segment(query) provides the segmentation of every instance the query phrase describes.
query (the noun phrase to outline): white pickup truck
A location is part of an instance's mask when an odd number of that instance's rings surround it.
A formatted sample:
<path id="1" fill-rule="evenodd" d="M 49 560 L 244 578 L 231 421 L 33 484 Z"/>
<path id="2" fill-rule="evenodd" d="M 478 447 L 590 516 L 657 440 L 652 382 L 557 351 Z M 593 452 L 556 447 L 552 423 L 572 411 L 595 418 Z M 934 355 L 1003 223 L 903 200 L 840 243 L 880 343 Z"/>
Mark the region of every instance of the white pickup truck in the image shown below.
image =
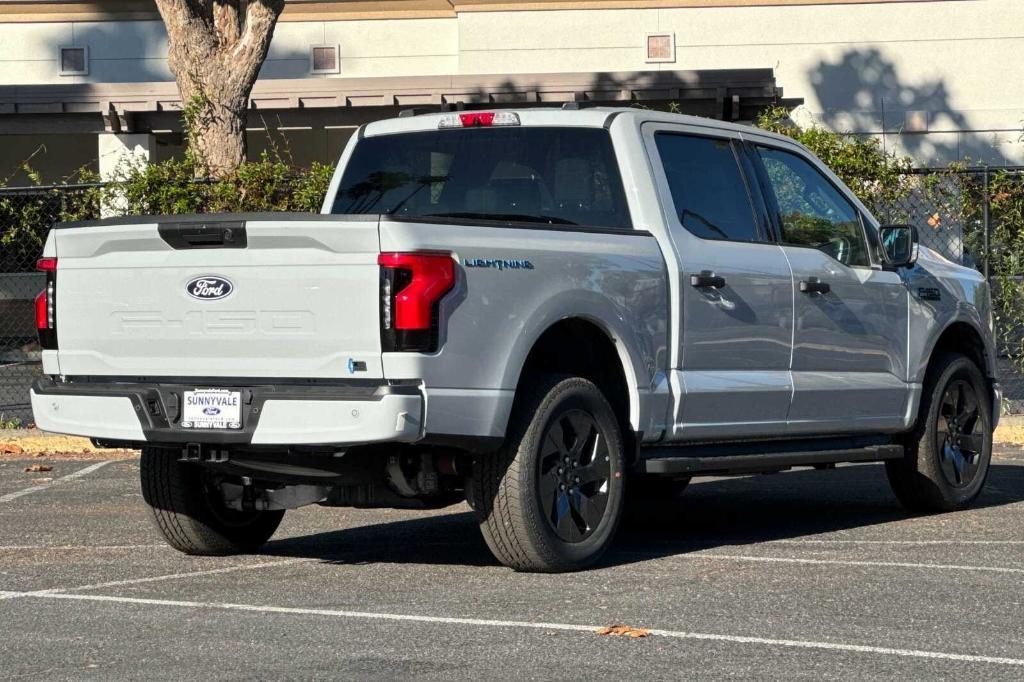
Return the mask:
<path id="1" fill-rule="evenodd" d="M 964 508 L 978 495 L 986 478 L 999 406 L 988 286 L 980 275 L 919 246 L 911 226 L 883 226 L 823 164 L 790 139 L 745 127 L 691 117 L 628 109 L 583 108 L 478 111 L 408 116 L 363 125 L 344 150 L 321 215 L 144 216 L 54 226 L 39 264 L 48 281 L 35 304 L 45 375 L 31 390 L 36 423 L 44 430 L 89 436 L 99 444 L 140 448 L 143 494 L 165 539 L 181 551 L 200 555 L 254 551 L 271 537 L 286 510 L 304 505 L 438 507 L 467 499 L 496 558 L 517 570 L 569 571 L 595 562 L 613 539 L 627 494 L 677 492 L 693 476 L 884 460 L 896 497 L 915 511 Z"/>

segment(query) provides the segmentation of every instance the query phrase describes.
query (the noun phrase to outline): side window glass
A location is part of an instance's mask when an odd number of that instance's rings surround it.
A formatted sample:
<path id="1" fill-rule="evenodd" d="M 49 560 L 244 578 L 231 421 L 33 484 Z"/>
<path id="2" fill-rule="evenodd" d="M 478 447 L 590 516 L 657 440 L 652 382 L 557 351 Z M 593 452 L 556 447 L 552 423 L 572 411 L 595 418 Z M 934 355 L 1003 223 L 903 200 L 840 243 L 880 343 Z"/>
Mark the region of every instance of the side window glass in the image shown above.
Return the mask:
<path id="1" fill-rule="evenodd" d="M 728 140 L 705 138 L 669 133 L 657 133 L 655 137 L 656 147 L 664 169 L 679 222 L 692 234 L 705 239 L 739 241 L 761 241 L 748 191 L 731 144 Z"/>
<path id="2" fill-rule="evenodd" d="M 764 165 L 778 205 L 782 243 L 815 248 L 828 254 L 846 265 L 861 266 L 871 265 L 868 250 L 858 212 L 827 179 L 814 166 L 795 154 L 761 147 L 759 153 Z"/>

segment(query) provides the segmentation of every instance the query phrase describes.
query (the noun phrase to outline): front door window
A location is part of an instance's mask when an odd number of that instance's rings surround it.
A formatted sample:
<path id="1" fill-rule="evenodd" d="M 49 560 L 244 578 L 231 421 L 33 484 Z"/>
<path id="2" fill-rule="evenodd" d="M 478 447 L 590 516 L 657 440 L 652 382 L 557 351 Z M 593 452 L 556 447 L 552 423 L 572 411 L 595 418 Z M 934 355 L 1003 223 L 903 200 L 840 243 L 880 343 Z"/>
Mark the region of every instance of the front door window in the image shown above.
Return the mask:
<path id="1" fill-rule="evenodd" d="M 795 154 L 768 148 L 759 148 L 759 153 L 773 190 L 778 208 L 782 244 L 809 247 L 823 251 L 845 265 L 852 266 L 867 266 L 871 264 L 859 214 L 846 198 L 813 166 Z"/>

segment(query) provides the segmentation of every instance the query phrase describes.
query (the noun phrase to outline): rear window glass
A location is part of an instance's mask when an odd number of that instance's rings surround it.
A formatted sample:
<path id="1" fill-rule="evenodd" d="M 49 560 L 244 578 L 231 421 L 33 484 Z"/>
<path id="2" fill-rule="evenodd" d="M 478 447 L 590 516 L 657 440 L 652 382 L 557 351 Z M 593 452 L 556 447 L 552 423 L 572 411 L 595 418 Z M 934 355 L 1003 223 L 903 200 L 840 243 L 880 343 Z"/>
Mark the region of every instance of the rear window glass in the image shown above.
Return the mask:
<path id="1" fill-rule="evenodd" d="M 399 216 L 573 225 L 609 228 L 631 228 L 631 224 L 609 134 L 606 130 L 594 128 L 497 127 L 430 131 L 369 137 L 358 142 L 343 174 L 331 211 L 336 214 L 387 214 Z"/>
<path id="2" fill-rule="evenodd" d="M 689 232 L 704 239 L 742 241 L 758 241 L 760 237 L 749 195 L 731 143 L 727 140 L 658 132 L 655 139 L 679 221 Z"/>

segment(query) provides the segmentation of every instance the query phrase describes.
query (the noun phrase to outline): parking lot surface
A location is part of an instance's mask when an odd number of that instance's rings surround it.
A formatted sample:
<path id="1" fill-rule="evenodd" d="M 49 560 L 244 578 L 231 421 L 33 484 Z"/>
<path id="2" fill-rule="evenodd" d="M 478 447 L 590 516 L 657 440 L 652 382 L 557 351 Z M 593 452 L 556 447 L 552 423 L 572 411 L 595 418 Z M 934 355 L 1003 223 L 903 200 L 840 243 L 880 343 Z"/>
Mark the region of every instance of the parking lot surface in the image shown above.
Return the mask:
<path id="1" fill-rule="evenodd" d="M 915 517 L 901 511 L 878 465 L 694 482 L 680 498 L 633 515 L 606 559 L 594 570 L 568 575 L 526 575 L 504 569 L 491 558 L 465 505 L 435 512 L 309 508 L 291 512 L 260 556 L 192 559 L 163 546 L 152 530 L 139 492 L 137 461 L 0 461 L 0 665 L 6 679 L 135 679 L 486 678 L 582 679 L 587 678 L 951 678 L 1020 679 L 1024 674 L 1024 454 L 1003 451 L 993 466 L 986 490 L 975 509 L 955 514 Z M 596 629 L 613 623 L 651 629 L 650 637 L 635 639 L 597 635 Z M 50 473 L 25 473 L 25 467 L 40 463 L 54 466 Z"/>

